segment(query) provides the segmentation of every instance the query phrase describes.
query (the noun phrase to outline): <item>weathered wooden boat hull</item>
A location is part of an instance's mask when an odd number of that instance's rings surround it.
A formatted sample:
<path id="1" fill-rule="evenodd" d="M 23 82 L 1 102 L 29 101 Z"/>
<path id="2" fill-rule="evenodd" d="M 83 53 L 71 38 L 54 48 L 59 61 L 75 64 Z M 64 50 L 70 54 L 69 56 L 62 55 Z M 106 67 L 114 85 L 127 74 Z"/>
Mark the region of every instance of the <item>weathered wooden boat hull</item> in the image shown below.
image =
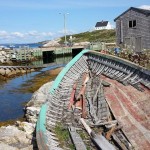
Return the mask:
<path id="1" fill-rule="evenodd" d="M 42 150 L 46 150 L 49 149 L 47 145 L 46 129 L 46 125 L 45 127 L 46 122 L 46 118 L 47 104 L 44 104 L 41 108 L 41 109 L 38 119 L 36 129 L 36 136 L 38 147 L 38 148 Z M 87 50 L 83 52 L 78 55 L 72 60 L 70 62 L 65 68 L 66 69 L 63 69 L 59 75 L 55 80 L 55 85 L 54 83 L 50 90 L 50 93 L 53 93 L 54 91 L 54 89 L 56 89 L 60 83 L 63 77 L 66 73 L 77 60 L 86 52 L 87 52 Z"/>
<path id="2" fill-rule="evenodd" d="M 123 130 L 131 142 L 131 143 L 135 149 L 140 149 L 141 145 L 148 150 L 150 147 L 150 128 L 149 130 L 150 122 L 150 112 L 148 109 L 150 105 L 150 71 L 135 64 L 117 57 L 96 52 L 87 50 L 84 50 L 68 63 L 67 65 L 61 72 L 56 79 L 52 87 L 48 96 L 47 103 L 43 105 L 38 119 L 36 131 L 37 141 L 39 149 L 49 149 L 54 139 L 53 133 L 49 132 L 56 124 L 60 118 L 62 118 L 67 114 L 64 111 L 69 104 L 69 98 L 71 94 L 71 90 L 75 81 L 79 78 L 82 73 L 90 71 L 96 75 L 101 75 L 102 78 L 113 85 L 105 88 L 105 95 L 109 105 L 116 119 L 121 122 L 121 124 L 125 126 Z M 57 147 L 59 143 L 55 143 L 50 149 L 62 149 Z M 142 136 L 142 140 L 140 137 L 136 138 L 135 139 L 136 135 Z M 66 120 L 71 121 L 70 118 L 65 118 Z M 134 101 L 137 99 L 138 100 L 140 96 L 141 100 Z M 138 102 L 142 105 L 137 105 Z M 139 95 L 134 97 L 135 94 Z M 127 125 L 132 127 L 126 127 Z M 130 132 L 133 130 L 134 132 Z M 55 107 L 56 111 L 54 109 Z M 141 116 L 144 115 L 144 117 Z"/>

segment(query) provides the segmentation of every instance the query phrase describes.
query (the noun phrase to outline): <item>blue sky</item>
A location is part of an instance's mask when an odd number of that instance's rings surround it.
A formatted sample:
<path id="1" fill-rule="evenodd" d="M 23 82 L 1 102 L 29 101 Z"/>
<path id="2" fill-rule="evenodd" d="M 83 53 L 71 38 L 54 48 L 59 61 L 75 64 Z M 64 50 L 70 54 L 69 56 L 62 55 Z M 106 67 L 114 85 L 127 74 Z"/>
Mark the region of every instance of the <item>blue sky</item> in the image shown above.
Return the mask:
<path id="1" fill-rule="evenodd" d="M 108 20 L 115 27 L 114 18 L 115 18 L 130 7 L 150 7 L 150 0 L 106 0 L 102 1 L 98 0 L 0 0 L 0 43 L 28 43 L 37 42 L 45 40 L 51 40 L 64 35 L 64 29 L 63 25 L 64 23 L 63 14 L 70 13 L 66 17 L 67 34 L 73 34 L 92 30 L 97 22 L 103 20 Z"/>

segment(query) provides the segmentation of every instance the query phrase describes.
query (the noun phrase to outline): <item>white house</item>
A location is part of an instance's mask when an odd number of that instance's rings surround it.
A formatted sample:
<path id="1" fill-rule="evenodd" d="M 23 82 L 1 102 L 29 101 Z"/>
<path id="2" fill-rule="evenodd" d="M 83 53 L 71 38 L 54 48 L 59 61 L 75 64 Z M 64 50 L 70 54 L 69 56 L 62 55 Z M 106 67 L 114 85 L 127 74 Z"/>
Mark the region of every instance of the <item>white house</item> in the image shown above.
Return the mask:
<path id="1" fill-rule="evenodd" d="M 95 30 L 109 29 L 112 29 L 112 27 L 110 23 L 111 22 L 105 21 L 102 20 L 101 22 L 97 22 L 95 26 Z"/>

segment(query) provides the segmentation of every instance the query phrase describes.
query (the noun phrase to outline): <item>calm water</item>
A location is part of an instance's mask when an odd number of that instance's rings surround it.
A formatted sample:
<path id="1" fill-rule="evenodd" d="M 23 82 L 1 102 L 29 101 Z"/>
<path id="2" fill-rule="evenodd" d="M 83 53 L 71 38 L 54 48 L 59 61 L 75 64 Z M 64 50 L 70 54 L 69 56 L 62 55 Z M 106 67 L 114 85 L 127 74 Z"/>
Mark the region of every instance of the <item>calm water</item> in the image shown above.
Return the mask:
<path id="1" fill-rule="evenodd" d="M 9 47 L 14 46 L 16 48 L 27 46 L 31 48 L 36 48 L 42 46 L 42 44 L 36 43 L 28 43 L 30 44 L 27 43 L 25 44 L 0 44 L 0 46 L 4 46 Z"/>
<path id="2" fill-rule="evenodd" d="M 23 87 L 21 85 L 29 80 L 33 79 L 35 76 L 36 75 L 47 70 L 51 70 L 60 67 L 65 66 L 66 63 L 71 60 L 71 57 L 67 58 L 65 57 L 63 58 L 57 58 L 54 63 L 49 64 L 49 66 L 39 71 L 30 73 L 29 74 L 18 77 L 15 78 L 6 82 L 0 82 L 0 111 L 1 109 L 0 117 L 0 121 L 6 121 L 12 119 L 16 119 L 21 117 L 24 115 L 23 108 L 23 103 L 29 101 L 32 95 L 32 93 L 21 93 L 16 90 Z M 41 63 L 40 61 L 39 63 Z"/>

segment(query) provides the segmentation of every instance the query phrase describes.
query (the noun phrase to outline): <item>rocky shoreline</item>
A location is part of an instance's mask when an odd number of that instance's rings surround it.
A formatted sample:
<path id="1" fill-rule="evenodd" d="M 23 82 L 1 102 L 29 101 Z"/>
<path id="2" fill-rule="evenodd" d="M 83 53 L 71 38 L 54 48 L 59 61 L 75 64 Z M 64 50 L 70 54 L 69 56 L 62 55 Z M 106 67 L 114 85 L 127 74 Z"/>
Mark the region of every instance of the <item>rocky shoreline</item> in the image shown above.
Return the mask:
<path id="1" fill-rule="evenodd" d="M 34 93 L 32 96 L 31 100 L 26 104 L 25 110 L 25 114 L 26 122 L 22 122 L 18 121 L 14 124 L 16 125 L 8 126 L 4 126 L 0 128 L 0 150 L 2 149 L 5 150 L 37 150 L 36 138 L 35 129 L 38 116 L 42 105 L 46 100 L 49 90 L 53 82 L 53 81 L 45 84 L 35 92 Z"/>
<path id="2" fill-rule="evenodd" d="M 6 63 L 10 62 L 10 50 L 4 50 L 0 49 L 0 63 Z"/>
<path id="3" fill-rule="evenodd" d="M 37 70 L 37 69 L 41 69 L 39 68 L 33 67 L 19 66 L 9 66 L 1 67 L 0 65 L 0 79 L 4 79 L 3 80 L 17 76 L 19 76 L 25 74 L 30 73 Z"/>

